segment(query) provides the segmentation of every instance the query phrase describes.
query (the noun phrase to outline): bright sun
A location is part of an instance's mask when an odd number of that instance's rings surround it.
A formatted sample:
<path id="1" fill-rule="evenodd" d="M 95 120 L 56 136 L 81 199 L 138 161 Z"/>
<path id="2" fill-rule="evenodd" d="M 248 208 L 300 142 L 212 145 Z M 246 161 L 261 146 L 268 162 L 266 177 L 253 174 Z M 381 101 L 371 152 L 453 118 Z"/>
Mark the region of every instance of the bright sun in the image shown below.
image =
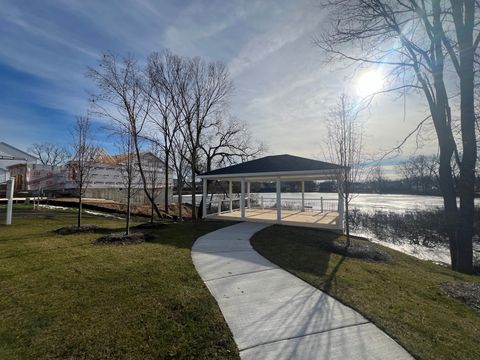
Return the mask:
<path id="1" fill-rule="evenodd" d="M 356 90 L 358 95 L 364 97 L 371 95 L 377 92 L 382 90 L 384 83 L 382 74 L 378 71 L 374 70 L 370 70 L 361 74 L 358 79 L 356 83 Z"/>

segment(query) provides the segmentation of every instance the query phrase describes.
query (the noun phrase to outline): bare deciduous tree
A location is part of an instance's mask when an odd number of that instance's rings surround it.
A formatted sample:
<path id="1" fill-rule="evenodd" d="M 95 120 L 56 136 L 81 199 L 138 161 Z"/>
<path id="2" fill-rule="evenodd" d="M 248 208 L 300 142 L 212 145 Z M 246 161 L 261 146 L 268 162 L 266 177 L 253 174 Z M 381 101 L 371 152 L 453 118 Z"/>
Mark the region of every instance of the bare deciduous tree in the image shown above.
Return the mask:
<path id="1" fill-rule="evenodd" d="M 200 153 L 202 160 L 203 170 L 208 172 L 215 168 L 231 165 L 243 161 L 248 161 L 260 155 L 265 151 L 265 147 L 263 143 L 255 141 L 248 130 L 246 124 L 233 117 L 222 117 L 216 124 L 205 131 L 200 147 Z M 207 180 L 207 193 L 211 186 L 211 182 Z M 204 208 L 200 203 L 200 212 Z M 210 197 L 213 198 L 213 192 Z"/>
<path id="2" fill-rule="evenodd" d="M 150 190 L 151 195 L 155 201 L 157 197 L 157 191 L 164 186 L 165 191 L 168 191 L 168 185 L 165 174 L 167 170 L 164 170 L 165 166 L 165 162 L 161 160 L 160 155 L 159 147 L 154 144 L 153 143 L 148 154 L 149 160 L 145 164 L 146 175 L 148 186 Z M 151 205 L 151 210 L 150 221 L 153 222 L 155 213 L 154 207 L 155 206 Z"/>
<path id="3" fill-rule="evenodd" d="M 359 173 L 362 162 L 363 138 L 363 130 L 360 122 L 358 118 L 358 112 L 347 95 L 343 94 L 339 98 L 337 104 L 331 109 L 330 114 L 326 122 L 327 132 L 326 146 L 328 153 L 326 154 L 330 161 L 341 166 L 336 174 L 338 187 L 338 191 L 340 196 L 339 201 L 343 201 L 345 213 L 345 231 L 347 239 L 347 246 L 350 246 L 350 234 L 349 205 L 354 196 L 352 187 L 358 180 Z"/>
<path id="4" fill-rule="evenodd" d="M 46 142 L 39 144 L 35 143 L 27 150 L 37 157 L 43 165 L 56 166 L 64 164 L 68 161 L 71 155 L 67 148 L 63 146 L 56 144 Z"/>
<path id="5" fill-rule="evenodd" d="M 77 191 L 78 205 L 77 226 L 81 227 L 82 211 L 82 199 L 90 183 L 92 175 L 92 171 L 96 159 L 98 155 L 98 148 L 94 146 L 91 131 L 91 125 L 89 117 L 77 117 L 72 133 L 72 138 L 73 158 L 69 163 L 72 180 L 75 182 Z"/>
<path id="6" fill-rule="evenodd" d="M 141 150 L 140 139 L 151 107 L 150 84 L 144 79 L 143 74 L 138 67 L 136 61 L 131 55 L 124 58 L 119 62 L 116 56 L 112 54 L 104 54 L 96 68 L 89 68 L 87 75 L 94 80 L 98 87 L 100 92 L 92 97 L 91 102 L 94 113 L 109 119 L 115 124 L 120 125 L 125 130 L 129 132 L 136 157 L 136 161 L 140 176 L 142 180 L 144 192 L 157 213 L 158 217 L 162 217 L 158 207 L 148 188 L 148 182 L 144 172 L 141 160 Z"/>
<path id="7" fill-rule="evenodd" d="M 378 193 L 382 193 L 384 190 L 386 179 L 381 165 L 376 165 L 371 168 L 367 179 L 368 181 L 371 185 L 374 192 Z"/>
<path id="8" fill-rule="evenodd" d="M 206 63 L 199 58 L 195 58 L 189 61 L 188 71 L 189 75 L 187 79 L 178 88 L 178 93 L 182 109 L 184 124 L 181 129 L 189 151 L 189 158 L 191 169 L 192 199 L 193 219 L 197 219 L 196 204 L 196 176 L 198 172 L 200 160 L 200 148 L 202 144 L 203 136 L 208 129 L 217 125 L 219 120 L 218 114 L 224 111 L 229 96 L 232 90 L 232 83 L 229 77 L 228 71 L 225 65 L 221 63 Z"/>
<path id="9" fill-rule="evenodd" d="M 125 236 L 130 234 L 132 198 L 138 189 L 137 184 L 138 176 L 138 168 L 136 160 L 134 141 L 132 134 L 127 127 L 119 125 L 115 130 L 114 136 L 116 137 L 116 144 L 121 153 L 117 158 L 117 167 L 119 165 L 122 176 L 122 181 L 125 187 L 126 208 Z"/>
<path id="10" fill-rule="evenodd" d="M 150 114 L 153 123 L 160 133 L 160 141 L 150 138 L 163 149 L 165 162 L 165 183 L 169 184 L 170 160 L 176 135 L 182 123 L 182 107 L 184 104 L 180 101 L 179 90 L 189 75 L 188 72 L 187 62 L 182 58 L 167 51 L 159 53 L 153 53 L 148 60 L 147 72 L 151 90 L 150 94 L 154 110 Z M 165 204 L 165 211 L 168 215 L 169 193 L 168 186 L 166 186 L 164 202 Z"/>
<path id="11" fill-rule="evenodd" d="M 265 144 L 255 141 L 248 130 L 246 124 L 233 117 L 229 117 L 219 121 L 205 132 L 204 139 L 201 143 L 200 149 L 205 160 L 206 168 L 206 172 L 210 171 L 215 167 L 219 167 L 234 164 L 240 161 L 247 161 L 261 155 L 265 150 Z"/>
<path id="12" fill-rule="evenodd" d="M 417 155 L 415 156 L 411 156 L 405 161 L 401 162 L 398 166 L 399 171 L 407 182 L 416 192 L 420 192 L 422 194 L 426 194 L 431 193 L 433 189 L 437 187 L 438 181 L 438 157 L 434 156 Z"/>
<path id="13" fill-rule="evenodd" d="M 182 211 L 182 203 L 183 189 L 187 179 L 190 166 L 189 167 L 190 162 L 188 158 L 189 152 L 181 133 L 177 132 L 173 140 L 172 145 L 172 149 L 171 153 L 172 161 L 175 169 L 177 180 L 177 185 L 176 183 L 177 190 L 178 202 L 178 217 L 179 221 L 182 221 L 183 214 Z M 193 207 L 191 211 L 194 211 Z"/>
<path id="14" fill-rule="evenodd" d="M 427 1 L 409 0 L 330 0 L 325 2 L 330 11 L 331 28 L 316 43 L 335 59 L 347 60 L 363 66 L 381 66 L 388 71 L 391 87 L 382 91 L 415 91 L 424 95 L 430 114 L 423 122 L 431 119 L 437 136 L 439 147 L 439 177 L 444 203 L 445 220 L 449 228 L 450 250 L 453 269 L 468 273 L 472 271 L 473 252 L 472 247 L 474 195 L 474 172 L 477 155 L 474 104 L 475 52 L 480 41 L 480 31 L 476 27 L 478 20 L 478 3 L 474 0 Z M 459 133 L 453 131 L 454 121 L 451 111 L 451 96 L 457 92 L 456 85 L 460 88 L 460 110 Z M 457 207 L 454 175 L 452 169 L 452 157 L 460 169 L 458 184 L 461 207 Z M 446 65 L 457 78 L 449 94 L 445 80 Z"/>

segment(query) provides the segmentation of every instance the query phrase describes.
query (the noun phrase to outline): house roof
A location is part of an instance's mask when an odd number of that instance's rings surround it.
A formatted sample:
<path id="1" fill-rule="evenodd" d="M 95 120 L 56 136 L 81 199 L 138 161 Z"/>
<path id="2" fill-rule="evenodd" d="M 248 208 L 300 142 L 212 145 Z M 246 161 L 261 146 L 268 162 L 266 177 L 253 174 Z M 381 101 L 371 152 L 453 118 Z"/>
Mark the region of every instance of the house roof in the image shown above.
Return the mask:
<path id="1" fill-rule="evenodd" d="M 272 178 L 276 177 L 307 178 L 307 177 L 318 178 L 322 174 L 334 174 L 336 170 L 341 169 L 340 165 L 286 154 L 280 155 L 269 156 L 226 167 L 201 174 L 200 177 L 205 178 L 237 178 L 241 177 L 252 178 Z"/>
<path id="2" fill-rule="evenodd" d="M 0 142 L 0 155 L 7 157 L 11 157 L 13 159 L 7 159 L 10 160 L 19 160 L 36 161 L 37 157 L 34 156 L 11 145 L 4 142 Z"/>
<path id="3" fill-rule="evenodd" d="M 118 165 L 123 163 L 127 160 L 128 154 L 124 153 L 125 154 L 111 155 L 110 155 L 104 151 L 97 157 L 96 162 L 101 163 L 113 165 Z M 163 164 L 163 161 L 158 157 L 157 156 L 150 152 L 142 152 L 140 155 L 142 158 L 151 157 L 160 162 Z M 136 156 L 135 155 L 134 160 L 136 160 Z M 143 164 L 143 159 L 142 162 Z"/>

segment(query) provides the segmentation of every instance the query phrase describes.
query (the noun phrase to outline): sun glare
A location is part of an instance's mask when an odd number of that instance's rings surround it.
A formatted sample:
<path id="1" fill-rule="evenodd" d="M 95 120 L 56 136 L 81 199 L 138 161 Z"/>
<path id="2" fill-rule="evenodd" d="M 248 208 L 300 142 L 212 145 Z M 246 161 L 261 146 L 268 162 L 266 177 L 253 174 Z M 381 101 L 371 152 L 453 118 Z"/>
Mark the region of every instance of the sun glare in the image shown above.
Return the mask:
<path id="1" fill-rule="evenodd" d="M 384 83 L 382 74 L 378 71 L 374 70 L 370 70 L 361 74 L 358 78 L 356 85 L 356 90 L 358 95 L 364 97 L 371 95 L 377 92 L 382 90 Z"/>

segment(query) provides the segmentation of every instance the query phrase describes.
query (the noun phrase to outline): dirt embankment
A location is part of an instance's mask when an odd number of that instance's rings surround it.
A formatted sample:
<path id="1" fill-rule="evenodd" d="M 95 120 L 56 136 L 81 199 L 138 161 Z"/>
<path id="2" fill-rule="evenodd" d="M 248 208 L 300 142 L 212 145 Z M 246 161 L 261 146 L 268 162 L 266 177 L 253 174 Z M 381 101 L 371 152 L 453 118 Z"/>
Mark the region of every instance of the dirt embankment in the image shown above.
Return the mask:
<path id="1" fill-rule="evenodd" d="M 125 214 L 127 208 L 126 204 L 120 203 L 110 200 L 85 198 L 82 202 L 83 209 L 109 213 Z M 54 199 L 49 199 L 45 201 L 45 204 L 68 207 L 78 207 L 78 199 L 72 198 L 56 198 Z M 143 206 L 132 205 L 131 210 L 133 216 L 150 217 L 151 215 L 151 205 L 141 205 Z M 161 218 L 173 218 L 179 215 L 179 208 L 177 204 L 170 204 L 168 214 L 166 213 L 164 208 L 162 206 L 160 209 Z M 192 207 L 188 204 L 182 204 L 182 218 L 191 218 L 192 214 Z M 156 214 L 154 218 L 157 218 Z"/>

